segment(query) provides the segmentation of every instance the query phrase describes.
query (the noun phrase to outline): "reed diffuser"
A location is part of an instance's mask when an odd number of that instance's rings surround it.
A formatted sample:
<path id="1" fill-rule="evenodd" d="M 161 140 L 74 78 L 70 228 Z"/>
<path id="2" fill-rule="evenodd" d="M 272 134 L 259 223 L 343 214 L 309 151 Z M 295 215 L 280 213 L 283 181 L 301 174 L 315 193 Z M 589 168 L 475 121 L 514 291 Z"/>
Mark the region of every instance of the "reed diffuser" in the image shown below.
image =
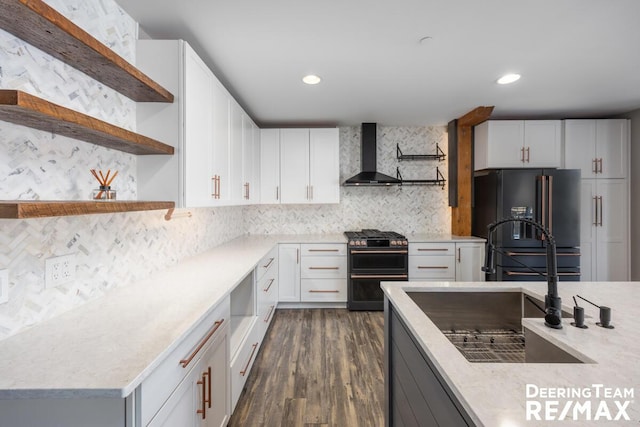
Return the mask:
<path id="1" fill-rule="evenodd" d="M 111 184 L 117 175 L 118 174 L 117 170 L 111 177 L 111 170 L 109 169 L 105 176 L 102 171 L 97 171 L 94 169 L 89 170 L 99 183 L 99 188 L 92 191 L 92 200 L 102 200 L 111 201 L 116 200 L 116 191 L 111 189 Z"/>

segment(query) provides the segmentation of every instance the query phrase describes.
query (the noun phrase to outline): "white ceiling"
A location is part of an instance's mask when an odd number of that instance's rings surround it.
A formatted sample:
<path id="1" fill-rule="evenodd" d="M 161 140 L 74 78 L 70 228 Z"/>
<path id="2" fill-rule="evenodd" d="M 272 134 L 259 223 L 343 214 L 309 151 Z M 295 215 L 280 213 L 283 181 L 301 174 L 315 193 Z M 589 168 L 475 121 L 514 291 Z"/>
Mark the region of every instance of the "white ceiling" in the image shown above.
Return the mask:
<path id="1" fill-rule="evenodd" d="M 343 125 L 376 122 L 386 125 L 440 125 L 464 114 L 478 106 L 495 105 L 492 118 L 533 118 L 606 117 L 640 108 L 640 1 L 632 0 L 228 0 L 117 0 L 151 38 L 186 39 L 260 126 L 330 124 Z M 495 80 L 508 71 L 522 74 L 521 80 L 509 86 L 496 85 Z M 309 72 L 323 77 L 322 83 L 311 87 L 300 81 Z M 425 36 L 433 37 L 423 44 L 418 41 Z"/>

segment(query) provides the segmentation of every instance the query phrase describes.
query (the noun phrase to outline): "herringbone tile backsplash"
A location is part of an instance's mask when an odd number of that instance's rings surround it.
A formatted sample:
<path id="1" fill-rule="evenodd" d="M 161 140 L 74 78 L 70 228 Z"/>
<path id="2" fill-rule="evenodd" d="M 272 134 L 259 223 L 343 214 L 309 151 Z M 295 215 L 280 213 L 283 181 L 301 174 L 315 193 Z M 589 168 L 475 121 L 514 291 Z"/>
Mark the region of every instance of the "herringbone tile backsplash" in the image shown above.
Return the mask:
<path id="1" fill-rule="evenodd" d="M 20 220 L 0 220 L 0 267 L 9 269 L 9 302 L 0 306 L 0 340 L 107 293 L 112 288 L 129 284 L 245 233 L 339 233 L 346 230 L 373 227 L 404 232 L 448 232 L 451 218 L 446 203 L 446 191 L 433 187 L 343 188 L 340 205 L 305 205 L 233 207 L 210 209 L 191 209 L 194 217 L 165 221 L 161 211 Z M 136 199 L 136 156 L 0 121 L 0 199 L 87 199 L 96 184 L 89 172 L 90 168 L 119 170 L 115 183 L 119 199 Z M 19 89 L 125 128 L 135 130 L 136 103 L 0 29 L 0 89 Z M 131 62 L 135 62 L 136 23 L 112 0 L 48 0 L 49 4 Z M 434 178 L 436 165 L 446 174 L 446 162 L 398 162 L 395 158 L 395 143 L 399 143 L 406 153 L 434 153 L 436 141 L 446 148 L 445 127 L 380 127 L 378 131 L 378 164 L 381 171 L 394 176 L 398 164 L 405 178 L 424 179 Z M 44 289 L 44 262 L 47 257 L 77 253 L 77 278 L 74 282 L 49 289 Z M 360 127 L 344 127 L 340 129 L 342 180 L 360 171 Z"/>

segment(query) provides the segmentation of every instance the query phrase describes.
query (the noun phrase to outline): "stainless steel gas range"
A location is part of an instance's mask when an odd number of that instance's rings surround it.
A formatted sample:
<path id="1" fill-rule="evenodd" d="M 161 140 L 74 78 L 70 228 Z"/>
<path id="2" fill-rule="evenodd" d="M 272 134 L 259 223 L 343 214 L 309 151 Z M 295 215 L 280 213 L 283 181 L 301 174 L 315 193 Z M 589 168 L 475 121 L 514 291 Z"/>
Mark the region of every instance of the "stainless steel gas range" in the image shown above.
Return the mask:
<path id="1" fill-rule="evenodd" d="M 381 281 L 408 281 L 408 243 L 406 237 L 398 233 L 381 231 L 374 229 L 364 229 L 363 231 L 344 232 L 348 240 L 348 292 L 347 309 L 352 310 L 383 310 L 383 292 L 379 285 Z"/>

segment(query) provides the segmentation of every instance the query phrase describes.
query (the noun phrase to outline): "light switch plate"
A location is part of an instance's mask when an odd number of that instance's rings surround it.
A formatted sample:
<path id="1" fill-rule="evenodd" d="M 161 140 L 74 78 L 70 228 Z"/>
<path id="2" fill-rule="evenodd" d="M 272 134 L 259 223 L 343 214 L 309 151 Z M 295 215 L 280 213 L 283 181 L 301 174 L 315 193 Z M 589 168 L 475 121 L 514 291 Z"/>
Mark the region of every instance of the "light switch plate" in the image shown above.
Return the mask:
<path id="1" fill-rule="evenodd" d="M 52 257 L 45 260 L 45 287 L 48 288 L 54 287 L 62 284 L 74 281 L 76 277 L 76 254 L 72 253 L 67 255 Z"/>
<path id="2" fill-rule="evenodd" d="M 0 304 L 8 302 L 9 281 L 8 274 L 8 269 L 3 269 L 1 270 L 0 271 Z"/>

